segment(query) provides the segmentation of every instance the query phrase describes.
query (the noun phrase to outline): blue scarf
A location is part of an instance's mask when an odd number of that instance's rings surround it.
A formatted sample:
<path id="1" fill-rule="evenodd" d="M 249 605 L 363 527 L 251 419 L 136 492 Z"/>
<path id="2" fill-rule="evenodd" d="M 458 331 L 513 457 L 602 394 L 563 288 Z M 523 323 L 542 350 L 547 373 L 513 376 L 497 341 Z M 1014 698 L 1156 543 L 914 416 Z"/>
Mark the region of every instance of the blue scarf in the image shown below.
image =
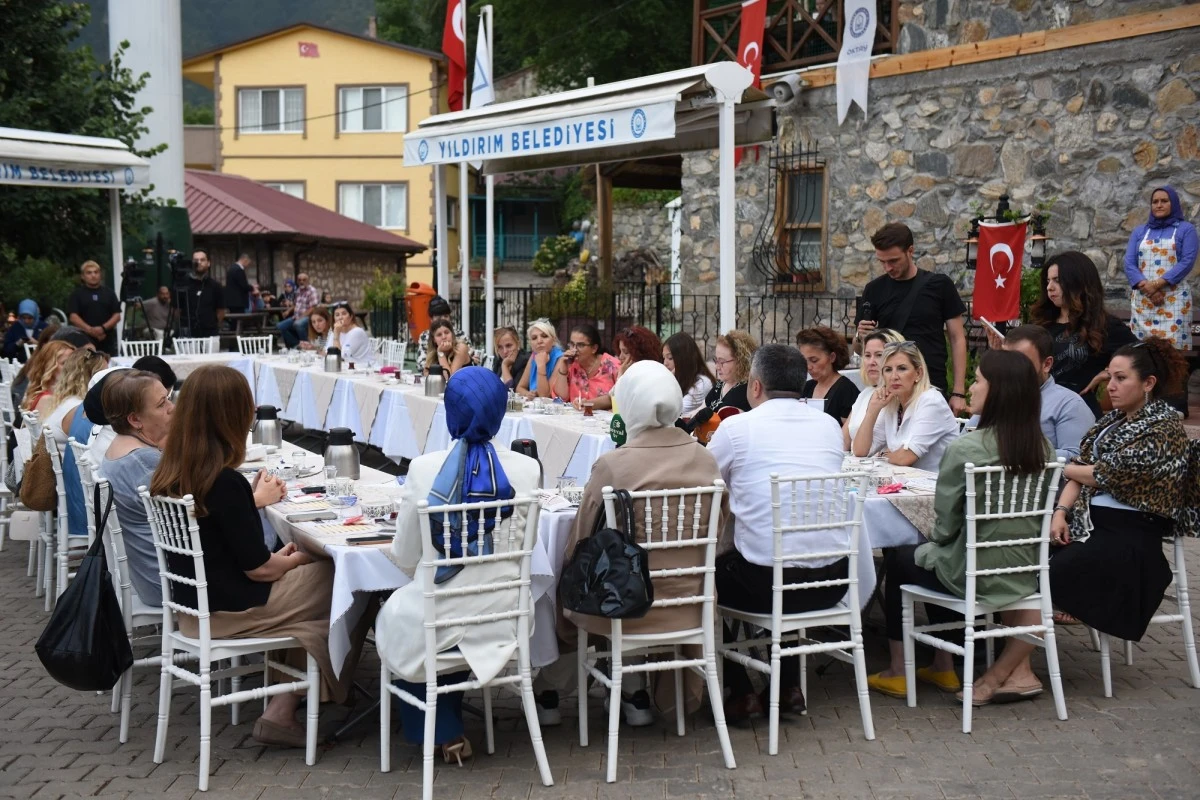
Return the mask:
<path id="1" fill-rule="evenodd" d="M 1171 202 L 1171 212 L 1166 218 L 1156 218 L 1151 210 L 1147 224 L 1147 229 L 1161 229 L 1177 225 L 1184 220 L 1180 201 L 1177 193 L 1171 186 L 1163 186 L 1154 190 L 1151 196 L 1158 191 L 1167 193 Z"/>
<path id="2" fill-rule="evenodd" d="M 456 372 L 447 384 L 445 394 L 445 411 L 447 427 L 455 443 L 435 478 L 427 499 L 432 509 L 444 505 L 490 501 L 514 498 L 515 492 L 501 466 L 491 441 L 500 428 L 507 407 L 507 390 L 495 374 L 483 367 L 467 367 Z M 483 537 L 479 535 L 479 517 L 467 519 L 467 553 L 462 553 L 461 536 L 463 515 L 459 514 L 446 515 L 431 510 L 430 517 L 433 546 L 444 556 L 450 558 L 490 554 L 493 550 L 492 534 L 496 521 L 495 509 L 483 515 Z M 434 583 L 443 583 L 461 571 L 461 566 L 438 567 Z M 448 527 L 451 535 L 449 553 L 445 551 L 443 539 L 444 527 Z M 512 515 L 514 509 L 510 506 L 499 510 L 502 519 Z"/>

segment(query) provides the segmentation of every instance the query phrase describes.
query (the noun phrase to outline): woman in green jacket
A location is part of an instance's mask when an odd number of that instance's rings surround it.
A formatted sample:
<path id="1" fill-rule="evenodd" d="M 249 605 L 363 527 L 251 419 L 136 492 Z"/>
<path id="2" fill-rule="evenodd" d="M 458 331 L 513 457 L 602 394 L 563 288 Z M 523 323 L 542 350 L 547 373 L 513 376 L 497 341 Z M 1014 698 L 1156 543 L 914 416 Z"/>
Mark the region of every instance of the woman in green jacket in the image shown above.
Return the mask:
<path id="1" fill-rule="evenodd" d="M 911 583 L 964 598 L 966 589 L 965 465 L 970 462 L 978 467 L 1002 465 L 1011 472 L 1022 475 L 1040 472 L 1055 453 L 1040 430 L 1040 384 L 1032 363 L 1020 353 L 1008 351 L 987 351 L 980 360 L 970 395 L 970 411 L 980 415 L 980 427 L 949 444 L 940 464 L 935 502 L 936 524 L 926 544 L 888 549 L 884 607 L 891 655 L 890 668 L 868 678 L 870 688 L 892 697 L 905 698 L 900 586 Z M 1030 665 L 1031 646 L 1011 639 L 1000 658 L 974 684 L 973 704 L 982 706 L 995 700 L 1031 699 L 1043 690 Z M 978 577 L 975 593 L 980 604 L 1001 605 L 1015 601 L 1036 591 L 1037 574 L 1030 572 Z M 1042 523 L 1035 517 L 979 523 L 976 539 L 980 542 L 1039 537 Z M 949 652 L 937 650 L 932 665 L 917 670 L 917 678 L 944 691 L 957 691 L 962 687 Z M 978 551 L 978 569 L 1025 565 L 1037 559 L 1037 543 L 1026 547 L 1009 547 Z M 931 624 L 949 623 L 962 618 L 944 608 L 926 605 Z M 1039 613 L 1026 611 L 1007 614 L 1003 622 L 1010 625 L 1038 624 Z"/>

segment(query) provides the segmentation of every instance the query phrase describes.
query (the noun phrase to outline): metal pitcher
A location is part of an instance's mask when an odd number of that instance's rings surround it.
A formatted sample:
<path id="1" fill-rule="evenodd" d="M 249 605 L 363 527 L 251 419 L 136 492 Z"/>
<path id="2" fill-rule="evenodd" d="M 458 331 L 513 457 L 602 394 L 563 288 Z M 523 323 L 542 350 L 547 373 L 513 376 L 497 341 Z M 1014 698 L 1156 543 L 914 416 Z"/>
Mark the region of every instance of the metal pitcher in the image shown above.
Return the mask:
<path id="1" fill-rule="evenodd" d="M 338 477 L 356 480 L 360 478 L 360 462 L 358 450 L 353 441 L 353 433 L 351 429 L 343 427 L 339 427 L 329 430 L 328 444 L 324 453 L 324 465 L 336 467 Z"/>
<path id="2" fill-rule="evenodd" d="M 282 446 L 282 430 L 278 420 L 278 409 L 270 405 L 261 405 L 256 408 L 256 420 L 252 428 L 252 443 L 261 444 L 278 448 Z"/>
<path id="3" fill-rule="evenodd" d="M 434 365 L 429 367 L 429 373 L 424 382 L 424 396 L 429 397 L 436 397 L 444 394 L 445 388 L 445 380 L 442 369 L 440 365 Z"/>
<path id="4" fill-rule="evenodd" d="M 339 348 L 333 347 L 329 347 L 326 351 L 324 365 L 324 372 L 329 373 L 339 373 L 341 369 L 341 353 Z"/>

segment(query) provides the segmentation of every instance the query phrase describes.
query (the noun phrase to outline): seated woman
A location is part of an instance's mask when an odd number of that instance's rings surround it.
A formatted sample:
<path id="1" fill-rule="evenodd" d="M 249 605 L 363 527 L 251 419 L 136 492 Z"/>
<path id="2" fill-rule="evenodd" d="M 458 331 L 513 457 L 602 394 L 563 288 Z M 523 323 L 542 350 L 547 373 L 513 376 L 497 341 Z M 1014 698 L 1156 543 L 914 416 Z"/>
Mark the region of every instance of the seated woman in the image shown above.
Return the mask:
<path id="1" fill-rule="evenodd" d="M 969 463 L 982 467 L 1001 465 L 1011 473 L 1026 475 L 1039 473 L 1054 456 L 1054 449 L 1043 435 L 1039 412 L 1041 384 L 1032 362 L 1023 355 L 1006 350 L 989 350 L 980 357 L 970 395 L 971 414 L 979 414 L 979 427 L 955 440 L 947 449 L 937 476 L 936 522 L 927 544 L 885 549 L 888 572 L 883 601 L 892 660 L 889 667 L 865 680 L 873 690 L 898 698 L 905 698 L 904 651 L 900 613 L 902 584 L 912 584 L 961 597 L 966 594 L 966 480 L 964 468 Z M 1029 663 L 1033 645 L 1009 638 L 999 659 L 973 684 L 973 705 L 1031 699 L 1043 691 Z M 976 599 L 993 607 L 1013 602 L 1037 591 L 1037 572 L 980 577 L 976 583 Z M 975 534 L 978 542 L 1037 538 L 1043 531 L 1038 517 L 980 522 Z M 934 664 L 917 670 L 917 679 L 947 691 L 956 691 L 962 685 L 954 671 L 953 655 L 943 650 L 934 650 Z M 980 570 L 1035 563 L 1038 545 L 997 551 L 979 550 L 977 563 Z M 1037 625 L 1041 618 L 1038 609 L 1004 614 L 1005 625 Z M 954 622 L 955 614 L 937 606 L 925 606 L 931 623 Z"/>
<path id="2" fill-rule="evenodd" d="M 370 365 L 374 359 L 374 353 L 366 332 L 359 324 L 349 303 L 342 302 L 333 309 L 333 331 L 328 346 L 340 349 L 342 361 L 351 364 Z"/>
<path id="3" fill-rule="evenodd" d="M 1052 542 L 1063 545 L 1052 558 L 1050 568 L 1052 598 L 1056 606 L 1096 630 L 1130 641 L 1140 641 L 1171 580 L 1172 571 L 1162 552 L 1161 542 L 1189 512 L 1185 498 L 1200 479 L 1188 466 L 1188 438 L 1178 414 L 1165 399 L 1180 391 L 1187 372 L 1186 361 L 1167 339 L 1149 338 L 1143 342 L 1118 348 L 1109 365 L 1108 394 L 1115 409 L 1097 421 L 1081 442 L 1080 453 L 1064 471 L 1066 482 L 1052 521 Z"/>
<path id="4" fill-rule="evenodd" d="M 715 459 L 709 451 L 674 425 L 682 410 L 682 392 L 666 367 L 654 361 L 644 360 L 629 366 L 615 388 L 616 400 L 626 426 L 627 439 L 623 447 L 603 455 L 594 463 L 564 552 L 569 556 L 581 540 L 592 535 L 597 521 L 604 515 L 603 486 L 611 486 L 632 491 L 672 489 L 710 485 L 721 476 Z M 626 619 L 623 624 L 624 634 L 657 633 L 694 627 L 700 624 L 700 606 L 657 607 L 639 619 Z M 637 682 L 636 674 L 624 678 L 622 704 L 628 725 L 646 725 L 654 721 L 650 711 L 650 693 Z M 579 614 L 564 610 L 558 626 L 560 638 L 573 643 L 578 631 L 607 635 L 611 633 L 610 619 Z M 652 551 L 649 568 L 656 570 L 698 566 L 702 552 L 698 547 L 681 550 Z M 698 593 L 701 579 L 698 575 L 655 580 L 654 587 L 655 601 Z M 693 711 L 700 701 L 700 679 L 688 670 L 688 708 Z M 639 508 L 634 515 L 637 540 L 645 541 L 645 516 Z M 674 703 L 673 691 L 665 692 L 659 708 Z M 667 515 L 675 521 L 679 505 L 674 502 Z M 707 502 L 700 515 L 707 514 Z"/>
<path id="5" fill-rule="evenodd" d="M 24 364 L 27 360 L 25 344 L 35 344 L 39 336 L 47 326 L 46 321 L 41 319 L 37 303 L 31 299 L 24 299 L 18 304 L 17 319 L 6 331 L 0 356 L 6 359 L 15 359 Z"/>
<path id="6" fill-rule="evenodd" d="M 245 460 L 246 433 L 254 419 L 254 401 L 248 383 L 240 372 L 222 365 L 205 365 L 195 370 L 186 381 L 171 421 L 161 459 L 149 485 L 152 496 L 193 497 L 207 577 L 211 632 L 214 638 L 293 636 L 320 666 L 322 700 L 345 701 L 365 627 L 352 638 L 351 654 L 338 677 L 330 662 L 328 637 L 333 571 L 330 560 L 314 561 L 290 543 L 275 554 L 267 550 L 251 484 L 236 468 Z M 252 732 L 259 743 L 295 747 L 305 746 L 305 729 L 293 719 L 301 695 L 288 693 L 272 696 Z M 172 584 L 173 600 L 195 609 L 197 600 L 193 587 Z M 173 573 L 192 578 L 192 559 L 168 554 L 168 565 Z M 193 637 L 199 634 L 196 617 L 180 614 L 180 632 Z M 286 662 L 303 671 L 306 667 L 304 652 L 288 651 Z"/>
<path id="7" fill-rule="evenodd" d="M 844 435 L 844 446 L 847 451 L 851 450 L 852 442 L 864 419 L 869 402 L 882 377 L 882 363 L 884 348 L 888 343 L 900 343 L 904 338 L 892 329 L 875 329 L 863 339 L 860 372 L 864 385 L 857 398 L 843 427 Z"/>
<path id="8" fill-rule="evenodd" d="M 840 370 L 849 364 L 849 351 L 844 338 L 828 327 L 819 326 L 800 331 L 797 335 L 797 346 L 806 360 L 810 380 L 805 385 L 803 397 L 824 400 L 823 411 L 837 420 L 840 426 L 847 420 L 860 392 L 852 380 L 840 374 Z"/>
<path id="9" fill-rule="evenodd" d="M 108 357 L 104 353 L 80 348 L 70 353 L 65 360 L 51 395 L 40 402 L 39 413 L 44 419 L 44 426 L 49 426 L 60 449 L 63 450 L 66 446 L 71 421 L 75 411 L 84 400 L 92 375 L 107 367 Z"/>
<path id="10" fill-rule="evenodd" d="M 854 456 L 882 455 L 891 465 L 910 466 L 929 471 L 937 471 L 945 448 L 960 434 L 958 424 L 940 391 L 930 385 L 923 356 L 915 343 L 906 341 L 885 346 L 881 384 L 871 396 L 864 419 L 853 441 Z"/>
<path id="11" fill-rule="evenodd" d="M 554 396 L 570 402 L 578 409 L 584 400 L 594 401 L 610 393 L 619 375 L 620 363 L 617 358 L 604 352 L 599 332 L 594 326 L 587 322 L 574 327 L 570 333 L 567 349 L 552 374 L 551 385 Z"/>
<path id="12" fill-rule="evenodd" d="M 683 393 L 683 403 L 681 418 L 685 419 L 689 418 L 704 405 L 704 399 L 715 383 L 715 379 L 708 367 L 698 344 L 689 334 L 681 332 L 670 336 L 663 345 L 663 363 L 674 375 Z"/>
<path id="13" fill-rule="evenodd" d="M 529 358 L 529 353 L 521 348 L 520 338 L 515 328 L 505 326 L 496 329 L 493 335 L 496 351 L 492 364 L 492 371 L 499 377 L 507 389 L 514 389 L 524 371 Z"/>
<path id="14" fill-rule="evenodd" d="M 447 320 L 440 320 L 433 323 L 430 329 L 431 335 L 430 341 L 431 347 L 427 354 L 423 372 L 427 375 L 433 366 L 440 366 L 443 376 L 447 379 L 462 368 L 470 365 L 470 350 L 466 344 L 457 340 L 453 326 Z"/>
<path id="15" fill-rule="evenodd" d="M 704 406 L 714 412 L 725 406 L 731 406 L 743 411 L 750 411 L 746 387 L 753 356 L 758 347 L 757 341 L 747 333 L 736 330 L 732 330 L 717 338 L 714 353 L 715 374 L 717 381 L 704 400 Z"/>
<path id="16" fill-rule="evenodd" d="M 328 344 L 331 334 L 333 323 L 329 310 L 323 306 L 317 306 L 309 311 L 307 339 L 300 341 L 299 348 L 323 353 Z"/>
<path id="17" fill-rule="evenodd" d="M 552 383 L 552 376 L 563 353 L 554 327 L 545 317 L 531 322 L 527 331 L 530 347 L 531 355 L 517 385 L 516 392 L 526 398 L 542 397 L 548 398 L 553 396 Z"/>
<path id="18" fill-rule="evenodd" d="M 22 372 L 28 379 L 28 384 L 20 406 L 20 410 L 41 414 L 53 393 L 54 387 L 60 370 L 67 358 L 77 348 L 64 341 L 51 341 L 38 347 Z"/>
<path id="19" fill-rule="evenodd" d="M 400 685 L 415 696 L 423 697 L 425 648 L 423 608 L 424 572 L 417 571 L 423 548 L 416 502 L 424 498 L 437 505 L 505 499 L 537 491 L 541 468 L 536 460 L 510 450 L 505 442 L 498 449 L 492 443 L 506 412 L 507 391 L 497 376 L 482 367 L 466 367 L 448 380 L 444 400 L 447 426 L 455 442 L 452 450 L 427 453 L 411 461 L 406 484 L 407 501 L 400 505 L 391 557 L 414 581 L 393 593 L 374 622 L 380 658 L 401 678 Z M 458 647 L 479 680 L 490 680 L 508 664 L 514 649 L 497 645 L 497 641 L 515 642 L 512 620 L 496 624 L 509 629 L 487 626 L 439 629 L 439 651 Z M 463 732 L 462 692 L 439 696 L 436 712 L 435 744 L 440 745 L 445 762 L 461 761 L 474 753 Z M 496 609 L 480 607 L 477 596 L 465 595 L 439 600 L 439 613 L 455 616 L 487 613 Z M 401 713 L 406 740 L 423 743 L 425 713 L 402 702 Z M 468 574 L 472 580 L 496 581 L 512 570 L 511 563 L 472 567 Z M 468 589 L 461 572 L 447 577 L 440 585 Z M 454 683 L 466 678 L 462 672 L 439 676 L 439 683 Z M 440 526 L 431 524 L 435 546 L 441 551 L 443 544 Z M 524 524 L 519 515 L 512 523 Z"/>
<path id="20" fill-rule="evenodd" d="M 1055 452 L 1040 430 L 1040 380 L 1030 361 L 1018 352 L 990 350 L 981 356 L 969 395 L 970 411 L 981 415 L 979 428 L 955 440 L 946 450 L 939 470 L 935 502 L 936 522 L 927 544 L 885 549 L 887 564 L 884 604 L 891 659 L 889 668 L 868 678 L 869 688 L 892 697 L 906 698 L 901 611 L 901 585 L 914 584 L 964 598 L 966 588 L 965 465 L 1002 466 L 1011 473 L 1029 475 L 1042 471 Z M 1043 691 L 1029 664 L 1032 645 L 1009 638 L 1002 654 L 973 686 L 973 704 L 1030 699 Z M 990 605 L 1004 605 L 1033 593 L 1037 587 L 1037 573 L 1018 573 L 977 578 L 976 601 Z M 1042 524 L 1039 518 L 981 521 L 976 532 L 978 542 L 1040 537 Z M 932 666 L 917 669 L 917 679 L 946 691 L 956 691 L 961 687 L 950 652 L 935 650 Z M 1027 547 L 977 551 L 979 570 L 1036 563 L 1037 544 Z M 1040 611 L 1008 612 L 1003 620 L 1006 625 L 1038 624 Z M 926 605 L 931 624 L 954 622 L 956 616 L 942 607 Z"/>
<path id="21" fill-rule="evenodd" d="M 617 381 L 631 365 L 643 361 L 651 361 L 661 363 L 662 355 L 662 343 L 658 336 L 648 329 L 641 326 L 634 325 L 623 329 L 615 335 L 613 346 L 617 353 L 619 368 Z M 605 395 L 601 395 L 593 402 L 596 409 L 614 409 L 612 391 Z"/>

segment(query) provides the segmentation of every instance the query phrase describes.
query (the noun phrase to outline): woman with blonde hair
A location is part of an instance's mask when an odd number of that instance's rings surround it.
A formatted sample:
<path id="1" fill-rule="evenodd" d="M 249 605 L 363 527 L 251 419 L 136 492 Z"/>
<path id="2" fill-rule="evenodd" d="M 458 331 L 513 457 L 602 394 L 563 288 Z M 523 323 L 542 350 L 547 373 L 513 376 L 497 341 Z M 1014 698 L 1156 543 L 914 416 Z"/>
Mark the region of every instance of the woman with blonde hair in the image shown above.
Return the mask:
<path id="1" fill-rule="evenodd" d="M 887 344 L 883 351 L 882 379 L 870 398 L 862 423 L 853 440 L 854 456 L 880 455 L 893 465 L 910 466 L 929 471 L 937 471 L 945 448 L 958 436 L 959 428 L 953 414 L 940 391 L 931 385 L 923 355 L 914 341 Z"/>
<path id="2" fill-rule="evenodd" d="M 355 669 L 361 636 L 352 641 L 351 655 L 338 677 L 329 658 L 328 637 L 333 575 L 332 561 L 314 561 L 290 543 L 274 554 L 267 549 L 255 498 L 255 486 L 236 470 L 245 460 L 246 434 L 254 418 L 254 402 L 248 383 L 240 372 L 222 365 L 204 365 L 191 374 L 182 389 L 150 487 L 152 496 L 193 497 L 207 577 L 211 632 L 214 638 L 295 637 L 320 666 L 322 699 L 344 702 Z M 273 695 L 252 733 L 260 743 L 294 747 L 305 746 L 305 730 L 294 718 L 300 694 Z M 193 571 L 192 558 L 167 554 L 168 568 L 175 574 L 191 579 Z M 174 582 L 171 586 L 174 602 L 196 608 L 195 588 Z M 197 618 L 180 614 L 178 627 L 185 636 L 198 636 Z M 286 662 L 303 671 L 305 667 L 304 653 L 296 650 L 287 652 Z M 276 499 L 282 499 L 285 491 L 279 488 Z"/>
<path id="3" fill-rule="evenodd" d="M 548 319 L 542 318 L 530 323 L 527 333 L 529 340 L 531 354 L 517 387 L 517 393 L 526 398 L 542 397 L 547 398 L 552 397 L 552 376 L 558 362 L 564 352 L 559 343 L 555 329 Z"/>
<path id="4" fill-rule="evenodd" d="M 717 382 L 705 397 L 704 406 L 715 413 L 722 407 L 731 406 L 746 412 L 750 410 L 746 387 L 753 355 L 758 348 L 758 342 L 747 333 L 737 330 L 731 330 L 717 338 L 714 353 L 715 374 Z"/>
<path id="5" fill-rule="evenodd" d="M 28 363 L 25 370 L 29 382 L 20 405 L 22 410 L 41 413 L 45 402 L 52 394 L 60 370 L 69 355 L 76 350 L 69 342 L 55 340 L 46 343 L 37 349 Z"/>
<path id="6" fill-rule="evenodd" d="M 864 419 L 869 401 L 882 377 L 883 353 L 886 345 L 903 341 L 903 336 L 894 330 L 885 328 L 873 330 L 862 341 L 862 352 L 860 372 L 864 387 L 860 392 L 843 427 L 845 449 L 849 451 L 854 438 Z"/>

